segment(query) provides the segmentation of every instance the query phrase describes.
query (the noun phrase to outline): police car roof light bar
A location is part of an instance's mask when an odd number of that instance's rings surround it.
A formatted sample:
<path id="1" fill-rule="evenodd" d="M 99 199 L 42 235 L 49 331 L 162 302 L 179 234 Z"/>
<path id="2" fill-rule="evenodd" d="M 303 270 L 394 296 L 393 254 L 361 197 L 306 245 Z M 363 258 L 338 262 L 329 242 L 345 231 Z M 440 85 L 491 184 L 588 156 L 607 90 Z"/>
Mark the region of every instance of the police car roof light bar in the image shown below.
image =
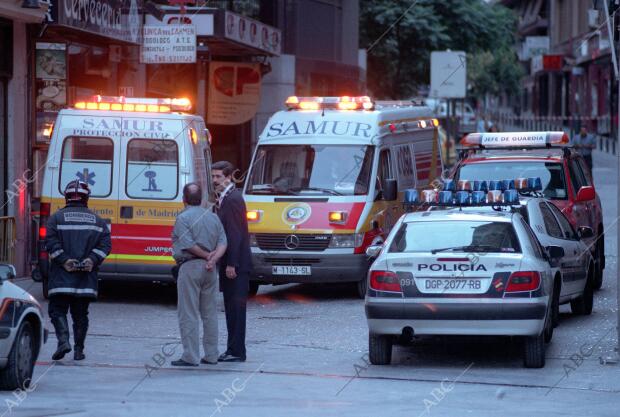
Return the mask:
<path id="1" fill-rule="evenodd" d="M 567 134 L 562 131 L 550 131 L 548 132 L 510 132 L 488 133 L 472 133 L 467 135 L 461 140 L 460 145 L 461 149 L 469 149 L 473 148 L 484 149 L 524 149 L 565 148 L 570 146 L 570 140 Z"/>

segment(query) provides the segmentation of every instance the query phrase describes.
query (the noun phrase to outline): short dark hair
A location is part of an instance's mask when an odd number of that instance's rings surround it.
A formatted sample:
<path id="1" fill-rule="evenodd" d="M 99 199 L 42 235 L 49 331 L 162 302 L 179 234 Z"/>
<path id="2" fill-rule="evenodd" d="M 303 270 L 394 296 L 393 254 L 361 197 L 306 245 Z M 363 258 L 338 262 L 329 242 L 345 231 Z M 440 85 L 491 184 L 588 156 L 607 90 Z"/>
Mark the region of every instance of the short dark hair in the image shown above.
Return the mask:
<path id="1" fill-rule="evenodd" d="M 214 163 L 213 162 L 211 169 L 214 170 L 221 170 L 223 174 L 223 175 L 227 177 L 232 175 L 235 170 L 235 168 L 233 164 L 227 161 L 219 161 Z"/>
<path id="2" fill-rule="evenodd" d="M 195 206 L 199 206 L 202 201 L 202 192 L 201 188 L 199 184 L 194 182 L 191 182 L 186 184 L 183 188 L 183 199 L 188 205 Z"/>

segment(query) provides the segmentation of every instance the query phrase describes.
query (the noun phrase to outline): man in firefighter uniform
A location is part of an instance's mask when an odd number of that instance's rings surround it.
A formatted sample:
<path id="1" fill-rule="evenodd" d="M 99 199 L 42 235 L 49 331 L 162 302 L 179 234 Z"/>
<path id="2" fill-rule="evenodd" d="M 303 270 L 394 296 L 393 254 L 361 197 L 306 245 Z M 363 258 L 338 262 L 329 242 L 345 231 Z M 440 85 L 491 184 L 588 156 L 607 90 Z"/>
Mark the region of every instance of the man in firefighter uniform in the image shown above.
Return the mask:
<path id="1" fill-rule="evenodd" d="M 66 206 L 52 215 L 47 224 L 47 234 L 45 245 L 51 262 L 48 285 L 49 291 L 49 313 L 58 341 L 58 348 L 51 358 L 58 361 L 71 351 L 67 314 L 69 310 L 73 321 L 74 353 L 74 360 L 84 360 L 84 343 L 88 327 L 88 304 L 97 297 L 97 270 L 111 250 L 111 240 L 109 228 L 103 219 L 87 208 L 90 189 L 86 183 L 76 180 L 68 183 L 65 189 Z"/>

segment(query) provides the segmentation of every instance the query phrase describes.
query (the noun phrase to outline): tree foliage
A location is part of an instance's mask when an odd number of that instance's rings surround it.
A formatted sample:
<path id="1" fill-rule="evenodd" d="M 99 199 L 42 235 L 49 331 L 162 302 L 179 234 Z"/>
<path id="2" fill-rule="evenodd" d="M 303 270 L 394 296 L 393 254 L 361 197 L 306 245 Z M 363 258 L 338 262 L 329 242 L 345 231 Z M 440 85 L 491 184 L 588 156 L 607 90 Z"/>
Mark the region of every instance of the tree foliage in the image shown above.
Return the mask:
<path id="1" fill-rule="evenodd" d="M 480 98 L 485 94 L 516 93 L 522 70 L 513 49 L 515 42 L 516 18 L 512 11 L 497 3 L 490 4 L 481 0 L 360 0 L 360 35 L 361 47 L 368 49 L 368 87 L 376 97 L 397 99 L 411 97 L 420 86 L 430 83 L 430 52 L 437 50 L 465 50 L 468 54 L 468 75 L 469 95 Z"/>

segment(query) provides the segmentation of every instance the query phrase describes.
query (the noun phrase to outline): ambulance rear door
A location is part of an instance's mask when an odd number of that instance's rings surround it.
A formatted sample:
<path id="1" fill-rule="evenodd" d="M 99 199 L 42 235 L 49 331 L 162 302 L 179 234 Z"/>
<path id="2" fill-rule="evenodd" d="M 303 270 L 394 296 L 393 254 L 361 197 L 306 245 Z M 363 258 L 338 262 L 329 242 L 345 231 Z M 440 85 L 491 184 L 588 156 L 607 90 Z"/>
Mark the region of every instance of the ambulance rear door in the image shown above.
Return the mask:
<path id="1" fill-rule="evenodd" d="M 183 207 L 182 200 L 182 186 L 189 178 L 187 159 L 190 138 L 188 129 L 189 121 L 178 115 L 169 115 L 141 113 L 123 116 L 123 137 L 121 141 L 121 157 L 118 193 L 119 226 L 113 240 L 119 273 L 152 276 L 154 281 L 171 278 L 170 270 L 173 263 L 171 243 L 171 235 L 176 217 Z"/>
<path id="2" fill-rule="evenodd" d="M 85 112 L 64 113 L 60 115 L 57 124 L 57 139 L 56 144 L 52 150 L 54 154 L 48 157 L 49 161 L 59 161 L 58 166 L 53 162 L 50 170 L 51 176 L 52 197 L 51 211 L 54 212 L 65 205 L 63 194 L 64 188 L 68 182 L 77 179 L 88 183 L 91 191 L 88 207 L 105 220 L 109 227 L 113 230 L 118 221 L 117 189 L 120 145 L 120 118 L 101 115 L 105 113 L 95 111 L 89 114 Z M 100 270 L 105 273 L 115 272 L 115 265 L 110 262 L 104 262 Z"/>

